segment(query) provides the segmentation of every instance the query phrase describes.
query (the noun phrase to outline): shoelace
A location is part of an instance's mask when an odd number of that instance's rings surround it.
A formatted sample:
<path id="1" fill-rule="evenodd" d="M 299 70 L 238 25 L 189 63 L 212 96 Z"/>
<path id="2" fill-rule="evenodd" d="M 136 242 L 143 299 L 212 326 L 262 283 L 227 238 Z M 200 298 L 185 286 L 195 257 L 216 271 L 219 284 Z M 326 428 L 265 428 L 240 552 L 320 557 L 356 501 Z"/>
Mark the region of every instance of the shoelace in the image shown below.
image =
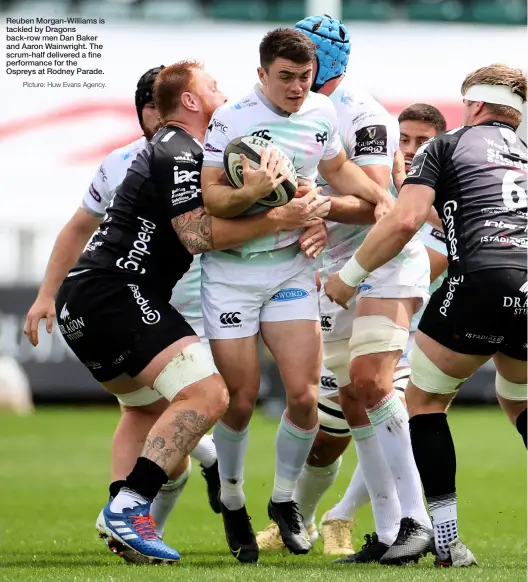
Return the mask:
<path id="1" fill-rule="evenodd" d="M 151 541 L 155 541 L 158 539 L 154 531 L 155 523 L 151 515 L 146 516 L 140 515 L 136 515 L 134 516 L 130 516 L 133 526 L 144 540 Z"/>
<path id="2" fill-rule="evenodd" d="M 405 542 L 409 536 L 413 534 L 416 529 L 416 525 L 411 519 L 407 518 L 403 518 L 401 521 L 401 527 L 394 545 L 399 545 Z"/>
<path id="3" fill-rule="evenodd" d="M 368 534 L 367 533 L 364 537 L 365 542 L 366 542 L 362 547 L 363 550 L 367 549 L 372 546 L 377 545 L 379 542 L 378 536 L 376 532 L 375 531 L 372 535 Z"/>
<path id="4" fill-rule="evenodd" d="M 283 512 L 283 516 L 287 524 L 289 529 L 295 534 L 301 534 L 301 529 L 300 524 L 302 520 L 302 517 L 299 511 L 298 505 L 295 501 L 291 501 L 286 503 L 281 503 L 281 506 L 284 507 Z"/>

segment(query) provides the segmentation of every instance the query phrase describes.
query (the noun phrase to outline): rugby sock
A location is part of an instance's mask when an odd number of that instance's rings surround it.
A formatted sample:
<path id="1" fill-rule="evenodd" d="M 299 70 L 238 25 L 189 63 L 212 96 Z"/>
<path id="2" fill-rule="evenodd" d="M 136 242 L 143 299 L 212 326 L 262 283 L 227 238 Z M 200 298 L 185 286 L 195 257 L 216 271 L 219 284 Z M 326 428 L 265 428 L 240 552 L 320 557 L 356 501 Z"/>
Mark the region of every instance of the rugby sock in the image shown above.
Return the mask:
<path id="1" fill-rule="evenodd" d="M 327 512 L 327 519 L 339 519 L 349 521 L 353 519 L 358 509 L 369 503 L 370 499 L 361 467 L 358 463 L 352 477 L 347 489 L 341 500 L 331 509 Z"/>
<path id="2" fill-rule="evenodd" d="M 427 527 L 431 527 L 431 522 L 424 503 L 419 474 L 413 456 L 409 428 L 409 416 L 397 393 L 393 390 L 375 406 L 366 411 L 376 430 L 376 435 L 385 459 L 391 472 L 396 487 L 401 509 L 401 518 L 410 517 Z"/>
<path id="3" fill-rule="evenodd" d="M 350 428 L 355 443 L 358 460 L 358 469 L 363 478 L 362 486 L 359 491 L 359 500 L 363 504 L 371 499 L 376 531 L 381 542 L 388 545 L 392 545 L 396 538 L 400 527 L 400 504 L 392 474 L 385 459 L 373 426 L 369 425 L 362 427 Z M 328 519 L 337 518 L 351 520 L 355 512 L 360 505 L 355 497 L 359 485 L 357 478 L 353 488 L 351 482 L 344 497 L 328 514 Z"/>
<path id="4" fill-rule="evenodd" d="M 144 457 L 138 457 L 136 464 L 116 496 L 111 502 L 109 510 L 115 513 L 120 513 L 126 508 L 133 508 L 138 505 L 143 505 L 152 501 L 156 496 L 161 488 L 168 480 L 167 475 L 163 469 L 153 461 Z"/>
<path id="5" fill-rule="evenodd" d="M 120 490 L 123 486 L 126 486 L 126 481 L 124 480 L 119 480 L 111 483 L 109 487 L 109 491 L 110 499 L 111 500 L 116 497 Z"/>
<path id="6" fill-rule="evenodd" d="M 520 413 L 516 420 L 516 426 L 518 431 L 521 435 L 524 442 L 526 448 L 527 446 L 527 427 L 528 419 L 527 415 L 528 411 L 526 409 L 521 413 Z"/>
<path id="7" fill-rule="evenodd" d="M 215 445 L 213 439 L 210 435 L 206 434 L 200 440 L 196 446 L 190 454 L 191 457 L 195 459 L 205 468 L 209 468 L 216 462 L 217 458 Z"/>
<path id="8" fill-rule="evenodd" d="M 158 494 L 153 501 L 151 507 L 151 513 L 155 523 L 154 531 L 158 537 L 162 538 L 167 520 L 174 507 L 182 493 L 191 473 L 191 463 L 189 462 L 185 470 L 177 479 L 168 481 L 161 488 Z"/>
<path id="9" fill-rule="evenodd" d="M 448 560 L 450 556 L 449 552 L 448 543 L 458 537 L 457 520 L 457 502 L 455 482 L 456 472 L 456 458 L 454 445 L 445 413 L 418 414 L 409 420 L 411 438 L 414 455 L 423 485 L 425 494 L 431 514 L 434 530 L 436 551 L 440 560 Z"/>
<path id="10" fill-rule="evenodd" d="M 220 501 L 231 511 L 241 509 L 245 503 L 245 496 L 243 488 L 244 459 L 248 443 L 248 427 L 241 431 L 237 431 L 218 421 L 213 430 L 214 439 L 218 461 L 221 486 Z"/>
<path id="11" fill-rule="evenodd" d="M 302 429 L 296 426 L 288 419 L 284 412 L 279 425 L 276 441 L 276 469 L 272 497 L 272 501 L 278 503 L 287 502 L 293 500 L 293 491 L 307 459 L 316 436 L 319 426 L 318 424 L 310 430 Z"/>
<path id="12" fill-rule="evenodd" d="M 341 456 L 335 462 L 326 467 L 315 467 L 305 464 L 295 486 L 293 498 L 298 504 L 305 526 L 312 525 L 315 521 L 315 514 L 321 499 L 324 494 L 335 481 L 337 477 L 341 464 Z"/>

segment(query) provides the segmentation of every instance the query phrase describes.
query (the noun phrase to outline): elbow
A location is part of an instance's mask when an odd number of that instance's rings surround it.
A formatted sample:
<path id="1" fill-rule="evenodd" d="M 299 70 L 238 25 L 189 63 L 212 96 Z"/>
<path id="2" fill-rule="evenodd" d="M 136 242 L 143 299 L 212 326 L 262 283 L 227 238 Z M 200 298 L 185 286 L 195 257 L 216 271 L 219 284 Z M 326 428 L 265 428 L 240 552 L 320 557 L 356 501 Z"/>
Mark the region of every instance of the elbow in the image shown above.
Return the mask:
<path id="1" fill-rule="evenodd" d="M 402 239 L 409 240 L 419 231 L 420 225 L 418 221 L 414 217 L 410 216 L 403 216 L 399 218 L 395 228 L 395 231 Z"/>

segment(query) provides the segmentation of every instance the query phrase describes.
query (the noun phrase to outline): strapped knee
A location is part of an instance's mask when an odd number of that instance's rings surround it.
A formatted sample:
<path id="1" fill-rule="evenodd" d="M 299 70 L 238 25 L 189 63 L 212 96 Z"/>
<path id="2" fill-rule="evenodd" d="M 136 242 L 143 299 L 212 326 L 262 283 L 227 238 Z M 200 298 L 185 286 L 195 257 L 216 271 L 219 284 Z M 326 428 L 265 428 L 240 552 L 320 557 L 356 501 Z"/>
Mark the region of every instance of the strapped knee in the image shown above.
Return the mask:
<path id="1" fill-rule="evenodd" d="M 136 407 L 149 405 L 163 398 L 163 395 L 157 391 L 145 386 L 133 392 L 116 395 L 119 402 L 125 406 L 130 407 Z"/>
<path id="2" fill-rule="evenodd" d="M 352 334 L 349 343 L 350 359 L 352 360 L 359 356 L 385 352 L 389 352 L 401 350 L 403 351 L 407 343 L 409 335 L 409 330 L 394 323 L 390 318 L 380 315 L 371 315 L 358 317 L 354 319 Z"/>
<path id="3" fill-rule="evenodd" d="M 155 380 L 153 387 L 170 402 L 176 397 L 178 393 L 186 387 L 205 378 L 218 373 L 211 352 L 203 346 L 200 342 L 196 342 L 187 346 L 171 360 Z"/>
<path id="4" fill-rule="evenodd" d="M 409 361 L 411 365 L 411 382 L 416 386 L 425 392 L 437 394 L 453 394 L 458 388 L 467 378 L 455 378 L 446 374 L 437 367 L 425 354 L 418 345 L 415 345 L 409 354 Z"/>
<path id="5" fill-rule="evenodd" d="M 495 383 L 497 395 L 507 400 L 520 401 L 528 400 L 528 383 L 519 384 L 508 381 L 497 372 Z"/>
<path id="6" fill-rule="evenodd" d="M 337 385 L 341 387 L 347 386 L 350 382 L 349 367 L 350 369 L 350 353 L 348 345 L 348 340 L 344 339 L 330 342 L 323 343 L 324 355 L 323 362 L 325 367 L 332 372 L 336 379 Z M 327 396 L 337 395 L 339 392 L 337 389 L 334 393 L 327 394 Z"/>

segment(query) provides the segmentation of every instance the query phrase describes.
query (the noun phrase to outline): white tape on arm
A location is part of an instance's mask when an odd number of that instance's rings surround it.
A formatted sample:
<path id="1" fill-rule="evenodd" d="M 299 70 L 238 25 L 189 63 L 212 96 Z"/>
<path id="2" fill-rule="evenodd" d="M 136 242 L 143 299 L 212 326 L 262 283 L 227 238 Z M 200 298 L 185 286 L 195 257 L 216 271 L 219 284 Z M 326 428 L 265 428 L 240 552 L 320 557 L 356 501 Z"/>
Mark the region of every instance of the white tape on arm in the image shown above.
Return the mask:
<path id="1" fill-rule="evenodd" d="M 367 271 L 359 264 L 354 255 L 342 268 L 339 272 L 339 276 L 342 281 L 346 284 L 351 287 L 356 287 L 369 275 L 369 271 Z"/>

